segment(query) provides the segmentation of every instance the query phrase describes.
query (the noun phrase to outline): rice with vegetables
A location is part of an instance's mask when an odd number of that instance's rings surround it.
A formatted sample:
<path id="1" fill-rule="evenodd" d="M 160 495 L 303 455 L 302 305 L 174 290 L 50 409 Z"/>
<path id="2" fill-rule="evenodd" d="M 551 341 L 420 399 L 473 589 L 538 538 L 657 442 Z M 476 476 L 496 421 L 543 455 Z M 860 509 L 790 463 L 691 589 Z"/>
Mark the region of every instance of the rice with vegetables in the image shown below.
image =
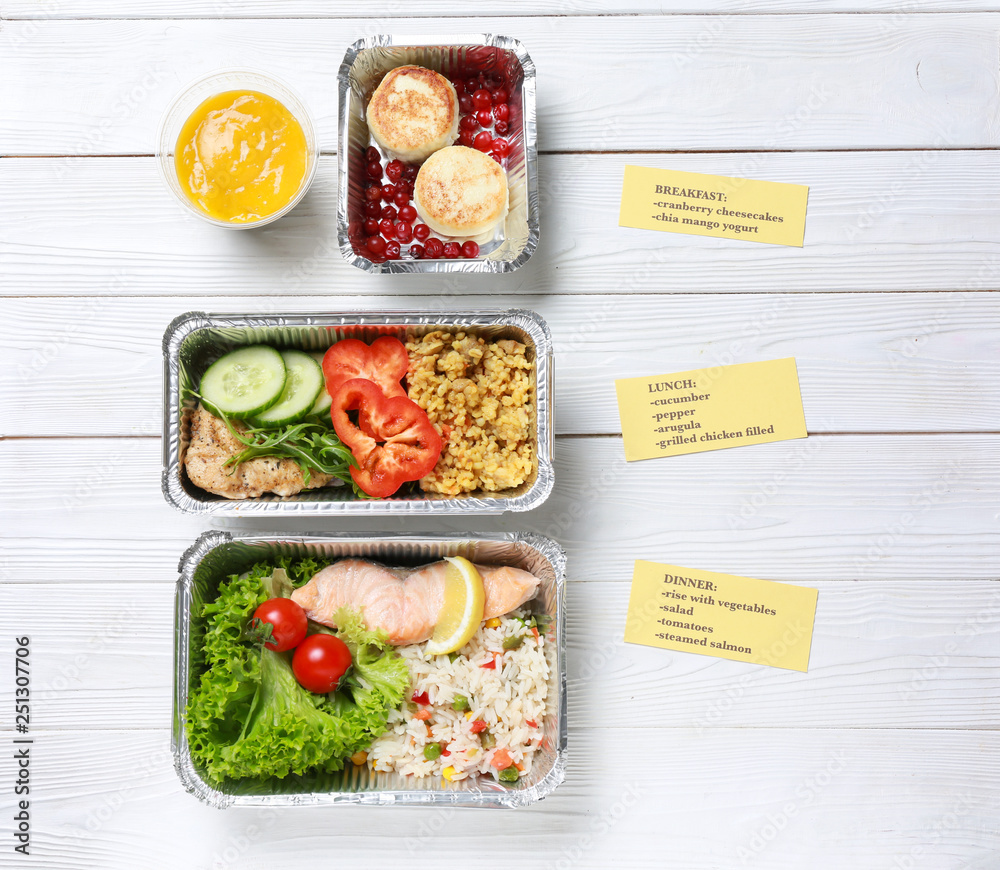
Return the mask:
<path id="1" fill-rule="evenodd" d="M 443 451 L 433 471 L 419 481 L 423 491 L 455 495 L 480 489 L 492 492 L 514 488 L 529 479 L 537 468 L 532 436 L 535 413 L 534 364 L 527 357 L 527 346 L 511 339 L 488 341 L 467 333 L 436 330 L 420 337 L 409 335 L 406 345 L 410 363 L 407 379 L 407 395 L 424 410 L 445 441 Z"/>
<path id="2" fill-rule="evenodd" d="M 543 632 L 534 627 L 531 616 L 520 609 L 504 617 L 488 620 L 457 655 L 426 656 L 424 643 L 399 649 L 411 672 L 410 702 L 390 712 L 386 732 L 374 740 L 367 761 L 377 771 L 392 771 L 419 777 L 434 775 L 456 782 L 477 774 L 491 774 L 502 781 L 514 781 L 530 772 L 535 751 L 545 742 L 541 725 L 549 711 L 548 684 L 554 648 Z"/>

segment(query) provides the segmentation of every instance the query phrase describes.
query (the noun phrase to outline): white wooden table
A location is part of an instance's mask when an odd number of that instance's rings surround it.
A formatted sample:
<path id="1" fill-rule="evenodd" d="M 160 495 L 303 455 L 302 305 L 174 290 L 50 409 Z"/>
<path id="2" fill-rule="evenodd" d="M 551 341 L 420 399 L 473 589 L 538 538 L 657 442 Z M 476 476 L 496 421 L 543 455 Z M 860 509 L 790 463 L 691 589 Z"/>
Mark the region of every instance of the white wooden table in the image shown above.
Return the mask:
<path id="1" fill-rule="evenodd" d="M 1000 865 L 1000 581 L 1000 328 L 1000 92 L 997 87 L 1000 4 L 977 0 L 622 0 L 485 0 L 470 19 L 468 3 L 374 0 L 363 7 L 312 0 L 5 0 L 0 23 L 0 349 L 3 558 L 0 563 L 0 867 L 99 870 L 339 867 L 711 868 L 996 870 Z M 569 550 L 569 763 L 566 783 L 539 806 L 516 812 L 339 807 L 280 811 L 212 811 L 181 790 L 169 754 L 173 587 L 179 554 L 209 523 L 171 511 L 160 494 L 161 334 L 173 316 L 192 309 L 239 312 L 514 306 L 535 308 L 553 328 L 556 352 L 556 492 L 535 514 L 461 521 L 214 522 L 215 527 L 299 531 L 539 529 Z M 335 251 L 336 73 L 347 44 L 383 31 L 414 34 L 497 32 L 519 37 L 537 63 L 542 242 L 527 267 L 504 278 L 371 276 L 344 264 Z M 312 193 L 290 216 L 257 233 L 218 232 L 186 217 L 159 181 L 151 154 L 160 113 L 182 84 L 220 65 L 262 68 L 296 85 L 316 115 L 324 154 Z M 638 558 L 816 586 L 820 595 L 808 674 L 622 644 L 632 562 Z M 796 357 L 810 439 L 625 465 L 612 379 L 788 356 Z M 808 220 L 803 249 L 618 228 L 616 217 L 625 163 L 809 184 Z M 14 853 L 14 644 L 30 635 L 32 678 L 31 857 Z"/>

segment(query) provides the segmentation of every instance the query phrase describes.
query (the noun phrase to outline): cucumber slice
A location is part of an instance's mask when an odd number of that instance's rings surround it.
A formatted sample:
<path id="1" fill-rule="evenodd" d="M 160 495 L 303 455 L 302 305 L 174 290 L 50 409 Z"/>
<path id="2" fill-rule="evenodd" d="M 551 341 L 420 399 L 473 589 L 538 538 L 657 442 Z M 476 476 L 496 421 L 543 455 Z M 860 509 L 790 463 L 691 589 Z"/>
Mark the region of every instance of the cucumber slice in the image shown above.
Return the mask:
<path id="1" fill-rule="evenodd" d="M 324 384 L 313 406 L 309 412 L 309 416 L 320 416 L 328 414 L 332 403 L 332 398 L 329 394 L 326 388 L 324 378 Z M 322 368 L 322 362 L 326 352 L 317 352 L 310 354 Z"/>
<path id="2" fill-rule="evenodd" d="M 288 350 L 280 352 L 288 375 L 279 401 L 254 417 L 254 423 L 260 427 L 274 428 L 297 422 L 309 413 L 324 385 L 324 377 L 320 365 L 307 353 L 296 350 Z"/>
<path id="3" fill-rule="evenodd" d="M 217 415 L 221 412 L 242 419 L 248 418 L 265 410 L 277 402 L 281 396 L 286 382 L 286 367 L 281 355 L 275 349 L 265 346 L 247 346 L 228 353 L 211 365 L 202 377 L 199 391 L 207 408 Z"/>

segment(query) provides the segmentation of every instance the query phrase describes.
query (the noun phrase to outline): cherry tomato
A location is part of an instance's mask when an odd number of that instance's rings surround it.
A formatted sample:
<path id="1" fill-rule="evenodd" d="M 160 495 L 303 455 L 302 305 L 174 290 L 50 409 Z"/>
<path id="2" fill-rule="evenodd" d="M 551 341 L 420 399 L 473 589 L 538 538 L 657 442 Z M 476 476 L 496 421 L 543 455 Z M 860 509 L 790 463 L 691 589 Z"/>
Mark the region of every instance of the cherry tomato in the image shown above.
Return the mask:
<path id="1" fill-rule="evenodd" d="M 305 637 L 307 629 L 307 618 L 304 611 L 300 605 L 288 598 L 273 598 L 263 603 L 254 611 L 253 618 L 271 626 L 272 642 L 265 643 L 266 648 L 279 652 L 288 650 L 299 645 Z"/>
<path id="2" fill-rule="evenodd" d="M 309 691 L 319 694 L 324 694 L 335 690 L 343 676 L 351 665 L 353 659 L 347 646 L 339 637 L 323 634 L 315 634 L 308 637 L 298 645 L 293 656 L 292 666 L 295 677 L 302 686 Z"/>

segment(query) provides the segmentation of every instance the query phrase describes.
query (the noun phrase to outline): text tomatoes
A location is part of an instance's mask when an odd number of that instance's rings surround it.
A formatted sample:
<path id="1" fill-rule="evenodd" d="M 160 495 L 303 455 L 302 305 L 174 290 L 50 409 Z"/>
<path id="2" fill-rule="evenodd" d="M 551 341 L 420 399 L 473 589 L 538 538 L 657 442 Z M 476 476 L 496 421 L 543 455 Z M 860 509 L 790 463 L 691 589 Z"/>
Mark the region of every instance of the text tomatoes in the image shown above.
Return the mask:
<path id="1" fill-rule="evenodd" d="M 271 641 L 264 644 L 268 649 L 280 652 L 288 650 L 299 645 L 305 637 L 307 629 L 307 618 L 304 611 L 300 605 L 288 598 L 272 598 L 260 605 L 253 614 L 252 632 L 261 631 L 264 638 L 267 630 L 266 624 L 270 626 Z"/>
<path id="2" fill-rule="evenodd" d="M 352 664 L 351 654 L 346 644 L 339 637 L 323 634 L 315 634 L 308 637 L 297 647 L 293 656 L 292 666 L 295 677 L 302 686 L 309 691 L 319 694 L 324 694 L 335 690 L 343 676 Z"/>

